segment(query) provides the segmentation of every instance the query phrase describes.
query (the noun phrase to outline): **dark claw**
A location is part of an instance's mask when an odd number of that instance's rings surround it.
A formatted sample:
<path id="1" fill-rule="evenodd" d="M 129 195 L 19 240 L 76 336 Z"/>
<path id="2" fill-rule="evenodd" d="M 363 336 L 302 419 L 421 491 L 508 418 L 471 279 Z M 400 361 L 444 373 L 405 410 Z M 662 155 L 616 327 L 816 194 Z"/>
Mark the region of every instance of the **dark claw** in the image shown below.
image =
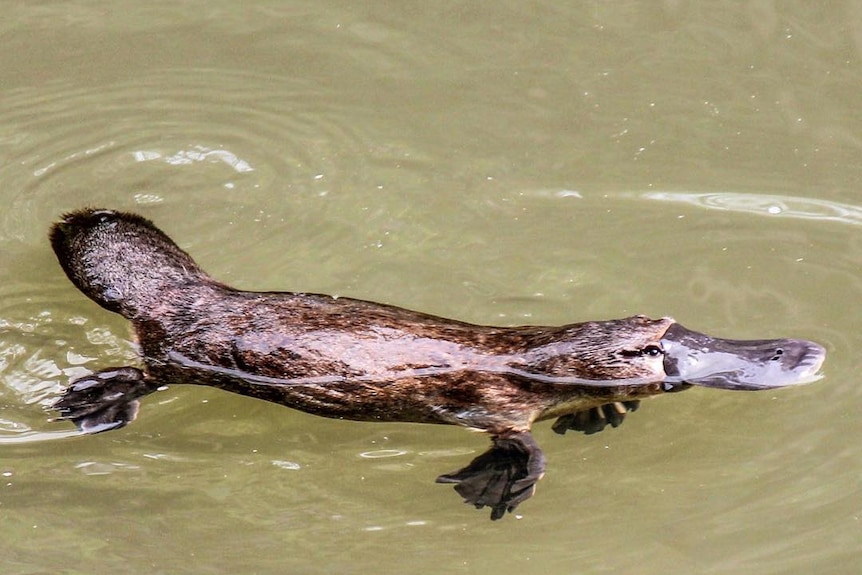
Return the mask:
<path id="1" fill-rule="evenodd" d="M 639 399 L 630 401 L 614 402 L 559 417 L 552 426 L 553 431 L 559 434 L 564 434 L 569 430 L 580 431 L 588 435 L 602 431 L 609 423 L 614 429 L 622 423 L 627 413 L 636 411 L 640 403 Z"/>
<path id="2" fill-rule="evenodd" d="M 472 504 L 478 509 L 486 506 L 491 508 L 491 520 L 501 519 L 507 512 L 512 512 L 518 505 L 532 496 L 535 490 L 535 484 L 543 475 L 545 467 L 544 454 L 528 432 L 520 432 L 494 438 L 492 448 L 477 457 L 466 467 L 456 472 L 437 477 L 437 483 L 454 483 L 456 491 L 464 498 L 465 502 Z"/>
<path id="3" fill-rule="evenodd" d="M 140 403 L 137 399 L 154 391 L 155 387 L 147 381 L 142 371 L 131 367 L 123 367 L 103 370 L 81 378 L 73 382 L 63 395 L 53 406 L 60 414 L 60 418 L 72 421 L 83 433 L 98 433 L 125 426 L 136 418 Z"/>

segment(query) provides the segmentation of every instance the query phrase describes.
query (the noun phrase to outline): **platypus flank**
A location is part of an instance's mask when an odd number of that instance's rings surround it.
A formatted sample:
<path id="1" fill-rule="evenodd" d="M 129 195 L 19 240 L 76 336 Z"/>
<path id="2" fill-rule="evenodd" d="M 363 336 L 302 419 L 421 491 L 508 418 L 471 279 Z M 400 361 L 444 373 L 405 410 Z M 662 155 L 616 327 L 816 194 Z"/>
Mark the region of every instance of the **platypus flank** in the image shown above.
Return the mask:
<path id="1" fill-rule="evenodd" d="M 799 339 L 740 341 L 713 338 L 687 329 L 670 318 L 650 319 L 643 316 L 549 327 L 541 326 L 501 327 L 474 325 L 382 304 L 347 298 L 305 293 L 239 291 L 213 279 L 164 233 L 140 215 L 101 209 L 86 209 L 66 214 L 51 230 L 50 239 L 60 264 L 75 286 L 99 305 L 131 321 L 143 355 L 143 369 L 115 366 L 74 381 L 55 406 L 62 418 L 71 420 L 84 432 L 95 433 L 124 426 L 135 418 L 141 397 L 168 383 L 207 385 L 278 403 L 320 416 L 358 420 L 456 424 L 490 433 L 494 446 L 462 470 L 439 477 L 437 482 L 454 483 L 459 494 L 477 507 L 489 506 L 496 520 L 531 496 L 545 468 L 545 458 L 529 432 L 534 422 L 555 417 L 554 431 L 599 432 L 608 423 L 616 427 L 640 399 L 695 386 L 752 390 L 787 386 L 814 380 L 825 357 L 824 347 Z"/>

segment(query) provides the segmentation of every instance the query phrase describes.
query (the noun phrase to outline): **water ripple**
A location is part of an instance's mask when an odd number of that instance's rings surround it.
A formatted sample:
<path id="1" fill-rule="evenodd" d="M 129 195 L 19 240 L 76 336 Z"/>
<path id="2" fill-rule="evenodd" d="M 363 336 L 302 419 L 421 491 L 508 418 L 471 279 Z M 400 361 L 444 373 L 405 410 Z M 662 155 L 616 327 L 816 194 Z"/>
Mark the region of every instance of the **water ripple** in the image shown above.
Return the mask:
<path id="1" fill-rule="evenodd" d="M 854 225 L 862 225 L 862 207 L 823 199 L 766 194 L 758 194 L 727 192 L 711 192 L 707 193 L 691 192 L 646 192 L 637 196 L 651 200 L 684 203 L 709 209 L 747 213 L 759 215 L 823 221 Z"/>
<path id="2" fill-rule="evenodd" d="M 0 287 L 0 420 L 0 443 L 21 443 L 68 436 L 41 432 L 53 416 L 50 407 L 70 381 L 91 372 L 90 363 L 95 368 L 105 362 L 113 362 L 122 365 L 135 361 L 135 354 L 131 343 L 105 326 L 96 324 L 73 306 L 60 310 L 56 304 L 68 293 L 63 287 L 37 283 L 20 282 Z M 89 306 L 88 302 L 81 302 L 84 310 Z"/>
<path id="3" fill-rule="evenodd" d="M 396 165 L 417 155 L 395 143 L 397 139 L 373 137 L 369 115 L 379 113 L 361 102 L 352 103 L 335 89 L 319 82 L 238 70 L 166 70 L 93 89 L 72 81 L 14 90 L 0 95 L 0 154 L 9 159 L 0 168 L 6 192 L 4 213 L 0 218 L 0 238 L 30 238 L 60 211 L 86 204 L 127 205 L 177 200 L 186 206 L 197 203 L 205 207 L 215 201 L 248 206 L 280 194 L 319 197 L 337 193 L 345 183 L 374 179 L 370 164 Z"/>

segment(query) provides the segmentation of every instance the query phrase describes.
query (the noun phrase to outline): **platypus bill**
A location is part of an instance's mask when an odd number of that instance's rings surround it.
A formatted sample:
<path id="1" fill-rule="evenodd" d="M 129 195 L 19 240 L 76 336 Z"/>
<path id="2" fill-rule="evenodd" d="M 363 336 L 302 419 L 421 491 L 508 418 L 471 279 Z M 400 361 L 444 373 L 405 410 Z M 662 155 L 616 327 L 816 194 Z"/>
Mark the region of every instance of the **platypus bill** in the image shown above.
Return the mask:
<path id="1" fill-rule="evenodd" d="M 169 383 L 207 385 L 289 406 L 316 415 L 355 420 L 456 424 L 490 433 L 493 447 L 459 471 L 438 477 L 438 482 L 454 483 L 458 494 L 478 508 L 488 506 L 496 520 L 531 496 L 545 468 L 545 457 L 530 433 L 533 422 L 557 417 L 552 429 L 561 434 L 570 429 L 594 434 L 609 424 L 615 428 L 642 398 L 686 389 L 692 385 L 751 390 L 789 386 L 816 379 L 826 351 L 816 343 L 795 339 L 740 341 L 713 338 L 687 329 L 670 318 L 651 319 L 641 316 L 552 327 L 498 327 L 474 325 L 381 304 L 341 297 L 287 292 L 252 292 L 233 289 L 211 278 L 163 232 L 139 215 L 100 209 L 85 209 L 68 214 L 51 229 L 50 241 L 62 267 L 75 286 L 102 307 L 130 319 L 143 355 L 143 368 L 112 367 L 74 381 L 55 406 L 63 419 L 71 420 L 84 432 L 94 433 L 122 427 L 136 418 L 140 398 Z"/>

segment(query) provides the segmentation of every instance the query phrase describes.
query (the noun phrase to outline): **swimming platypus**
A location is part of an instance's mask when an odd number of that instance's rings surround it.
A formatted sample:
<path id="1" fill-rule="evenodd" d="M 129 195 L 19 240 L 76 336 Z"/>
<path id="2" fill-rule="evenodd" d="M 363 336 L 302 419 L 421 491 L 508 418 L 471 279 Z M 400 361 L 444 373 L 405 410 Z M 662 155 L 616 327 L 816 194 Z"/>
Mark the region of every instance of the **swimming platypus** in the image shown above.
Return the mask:
<path id="1" fill-rule="evenodd" d="M 52 229 L 49 237 L 60 264 L 76 287 L 98 304 L 131 320 L 143 357 L 143 369 L 115 366 L 75 380 L 55 406 L 61 417 L 72 421 L 84 432 L 95 433 L 124 426 L 136 417 L 140 398 L 169 383 L 208 385 L 327 417 L 357 420 L 456 424 L 490 433 L 494 446 L 458 472 L 440 476 L 476 507 L 489 506 L 496 520 L 531 496 L 545 468 L 545 457 L 529 432 L 534 422 L 555 417 L 554 431 L 598 432 L 608 424 L 616 427 L 640 399 L 697 385 L 729 389 L 761 389 L 788 386 L 816 379 L 826 352 L 819 344 L 797 339 L 739 341 L 714 338 L 687 329 L 668 317 L 653 320 L 643 316 L 549 327 L 539 326 L 501 327 L 475 325 L 372 302 L 307 293 L 238 291 L 213 279 L 162 231 L 140 215 L 103 209 L 86 209 L 67 214 Z"/>

